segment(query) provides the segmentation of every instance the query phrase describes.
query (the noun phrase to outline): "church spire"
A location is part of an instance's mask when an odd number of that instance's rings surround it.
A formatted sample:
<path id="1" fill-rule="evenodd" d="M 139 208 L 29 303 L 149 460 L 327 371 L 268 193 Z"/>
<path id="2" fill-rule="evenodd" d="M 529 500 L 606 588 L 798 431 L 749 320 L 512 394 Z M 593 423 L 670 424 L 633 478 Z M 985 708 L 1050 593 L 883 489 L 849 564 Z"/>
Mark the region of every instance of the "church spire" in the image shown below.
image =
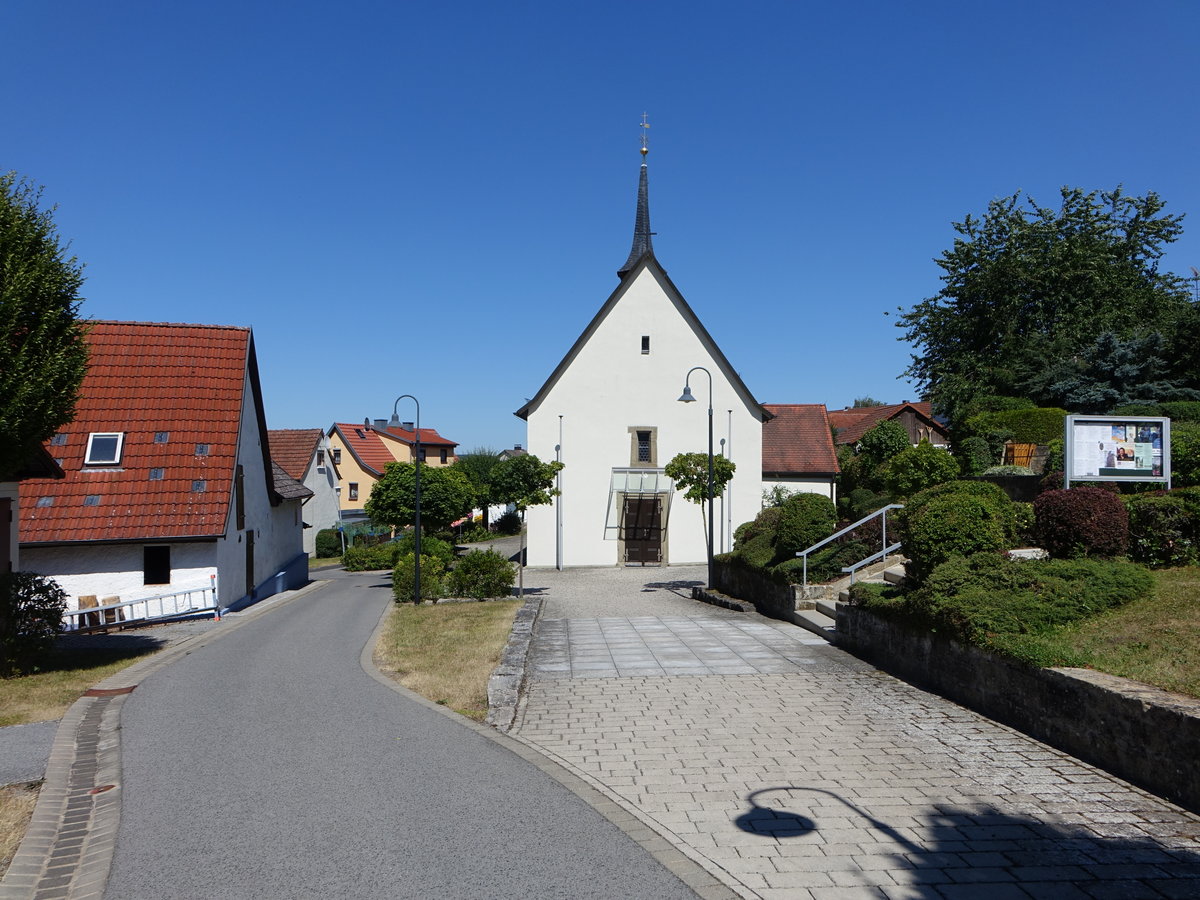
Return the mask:
<path id="1" fill-rule="evenodd" d="M 643 161 L 641 165 L 634 233 L 631 252 L 626 262 L 618 271 L 619 278 L 623 278 L 633 269 L 643 256 L 653 253 L 650 225 L 648 201 L 648 172 L 645 159 L 648 153 L 647 138 L 648 123 L 646 114 L 643 114 L 641 126 L 642 130 L 640 151 Z"/>

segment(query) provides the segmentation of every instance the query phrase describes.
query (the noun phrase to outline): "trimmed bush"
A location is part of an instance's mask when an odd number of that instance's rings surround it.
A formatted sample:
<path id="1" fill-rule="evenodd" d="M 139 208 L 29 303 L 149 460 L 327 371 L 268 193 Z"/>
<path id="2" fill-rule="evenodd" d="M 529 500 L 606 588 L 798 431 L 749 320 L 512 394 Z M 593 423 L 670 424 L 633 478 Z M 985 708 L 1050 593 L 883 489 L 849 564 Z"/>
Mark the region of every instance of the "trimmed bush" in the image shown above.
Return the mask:
<path id="1" fill-rule="evenodd" d="M 358 544 L 348 547 L 342 557 L 342 565 L 348 571 L 365 571 L 394 568 L 399 547 L 394 541 L 380 544 L 370 545 Z"/>
<path id="2" fill-rule="evenodd" d="M 317 532 L 315 539 L 315 555 L 319 558 L 332 558 L 342 555 L 341 537 L 337 529 L 322 529 Z"/>
<path id="3" fill-rule="evenodd" d="M 996 465 L 986 469 L 981 473 L 981 477 L 1009 476 L 1033 476 L 1037 474 L 1030 468 L 1026 466 L 1014 465 Z"/>
<path id="4" fill-rule="evenodd" d="M 1200 561 L 1200 548 L 1197 544 L 1197 530 L 1200 526 L 1184 498 L 1170 494 L 1156 493 L 1129 496 L 1125 501 L 1129 516 L 1129 556 L 1137 562 L 1154 567 L 1193 565 Z"/>
<path id="5" fill-rule="evenodd" d="M 800 493 L 790 497 L 778 508 L 781 513 L 775 530 L 774 547 L 774 557 L 777 562 L 793 558 L 795 554 L 806 549 L 834 532 L 837 522 L 836 508 L 832 500 L 822 494 Z"/>
<path id="6" fill-rule="evenodd" d="M 1128 547 L 1129 531 L 1129 516 L 1119 496 L 1112 492 L 1098 487 L 1080 486 L 1069 490 L 1061 489 L 1043 492 L 1034 502 L 1036 525 L 1039 542 L 1053 557 L 1066 559 L 1092 556 L 1109 557 L 1123 555 Z"/>
<path id="7" fill-rule="evenodd" d="M 865 488 L 856 488 L 838 500 L 838 505 L 842 518 L 848 521 L 856 521 L 892 502 L 889 495 L 872 491 Z"/>
<path id="8" fill-rule="evenodd" d="M 1011 548 L 1016 540 L 1016 521 L 1012 502 L 1000 488 L 993 484 L 975 481 L 953 481 L 924 490 L 914 496 L 898 516 L 900 536 L 906 554 L 910 560 L 907 570 L 910 577 L 920 583 L 939 565 L 956 556 L 966 556 L 983 551 L 1001 551 Z"/>
<path id="9" fill-rule="evenodd" d="M 421 552 L 422 557 L 428 556 L 436 558 L 442 562 L 443 569 L 447 569 L 454 564 L 456 557 L 454 544 L 431 535 L 422 535 Z M 389 545 L 394 548 L 394 560 L 405 554 L 411 554 L 415 552 L 415 534 L 411 531 L 407 531 Z"/>
<path id="10" fill-rule="evenodd" d="M 436 600 L 446 596 L 445 567 L 441 560 L 432 556 L 427 556 L 423 553 L 420 558 L 421 566 L 420 596 L 422 600 Z M 416 556 L 411 551 L 399 556 L 393 571 L 393 593 L 396 602 L 411 602 L 414 593 Z"/>
<path id="11" fill-rule="evenodd" d="M 37 670 L 38 663 L 52 650 L 55 636 L 63 629 L 62 618 L 67 606 L 67 595 L 57 582 L 49 578 L 29 572 L 0 572 L 0 678 Z"/>
<path id="12" fill-rule="evenodd" d="M 735 547 L 733 555 L 752 567 L 761 568 L 768 566 L 774 557 L 775 532 L 782 516 L 782 507 L 770 507 L 762 510 L 752 522 L 744 523 L 735 530 Z"/>
<path id="13" fill-rule="evenodd" d="M 976 475 L 995 463 L 997 459 L 989 442 L 984 437 L 973 435 L 964 438 L 957 446 L 956 458 L 960 461 L 961 474 L 968 476 Z"/>
<path id="14" fill-rule="evenodd" d="M 1200 423 L 1200 401 L 1168 401 L 1160 404 L 1161 414 L 1170 418 L 1175 422 Z"/>
<path id="15" fill-rule="evenodd" d="M 897 454 L 889 461 L 885 482 L 892 495 L 898 498 L 905 498 L 932 486 L 954 480 L 959 472 L 958 464 L 948 451 L 923 440 L 915 447 L 908 447 Z"/>
<path id="16" fill-rule="evenodd" d="M 919 590 L 910 595 L 913 611 L 936 626 L 947 628 L 957 635 L 982 646 L 995 646 L 995 635 L 1039 634 L 1122 605 L 1150 593 L 1154 582 L 1146 570 L 1132 563 L 1094 560 L 1011 560 L 998 553 L 983 553 L 952 559 L 937 567 Z"/>
<path id="17" fill-rule="evenodd" d="M 497 518 L 492 525 L 493 530 L 498 534 L 511 536 L 519 534 L 521 530 L 521 519 L 517 512 L 506 512 Z"/>
<path id="18" fill-rule="evenodd" d="M 1196 486 L 1200 485 L 1200 423 L 1188 422 L 1171 423 L 1171 463 L 1173 484 L 1180 487 Z"/>
<path id="19" fill-rule="evenodd" d="M 448 575 L 447 588 L 451 596 L 484 599 L 510 596 L 516 575 L 513 564 L 502 555 L 491 550 L 475 550 L 460 559 L 455 567 Z"/>
<path id="20" fill-rule="evenodd" d="M 1062 439 L 1064 432 L 1064 419 L 1068 414 L 1066 410 L 1058 408 L 1031 408 L 984 413 L 973 417 L 967 420 L 965 428 L 972 433 L 983 434 L 990 432 L 1009 431 L 1013 441 L 1020 443 L 1047 444 L 1054 439 Z"/>

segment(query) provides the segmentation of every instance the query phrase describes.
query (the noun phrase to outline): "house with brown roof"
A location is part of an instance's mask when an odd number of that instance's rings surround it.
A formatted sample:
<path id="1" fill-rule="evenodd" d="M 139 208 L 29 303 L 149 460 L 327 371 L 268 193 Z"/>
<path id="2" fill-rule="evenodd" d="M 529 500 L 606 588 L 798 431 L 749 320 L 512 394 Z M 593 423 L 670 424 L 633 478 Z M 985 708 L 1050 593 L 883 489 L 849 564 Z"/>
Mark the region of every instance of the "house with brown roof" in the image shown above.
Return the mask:
<path id="1" fill-rule="evenodd" d="M 316 534 L 320 529 L 336 528 L 340 519 L 337 469 L 329 455 L 329 441 L 322 428 L 306 429 L 273 429 L 268 432 L 272 460 L 282 468 L 287 475 L 311 491 L 313 495 L 303 500 L 304 550 L 310 557 L 316 553 Z"/>
<path id="2" fill-rule="evenodd" d="M 765 409 L 775 417 L 763 423 L 762 482 L 764 494 L 776 490 L 792 493 L 819 493 L 836 502 L 836 478 L 840 472 L 826 408 L 823 404 L 764 404 Z"/>
<path id="3" fill-rule="evenodd" d="M 420 458 L 426 465 L 437 467 L 451 465 L 457 460 L 455 451 L 458 444 L 442 436 L 433 428 L 421 427 L 418 432 L 413 423 L 366 418 L 362 424 L 334 423 L 328 432 L 330 454 L 338 472 L 339 499 L 342 519 L 346 521 L 363 521 L 366 517 L 364 508 L 373 486 L 383 474 L 388 464 L 394 462 L 412 463 L 416 457 L 419 436 Z"/>
<path id="4" fill-rule="evenodd" d="M 947 427 L 935 419 L 929 402 L 906 403 L 869 407 L 848 408 L 828 411 L 829 422 L 834 431 L 834 442 L 836 446 L 856 444 L 865 433 L 881 421 L 896 421 L 905 427 L 914 446 L 926 439 L 935 446 L 949 448 L 950 441 Z"/>
<path id="5" fill-rule="evenodd" d="M 90 359 L 73 420 L 44 445 L 66 475 L 62 480 L 42 478 L 25 482 L 20 513 L 20 550 L 24 569 L 53 577 L 65 588 L 74 609 L 80 596 L 135 600 L 210 587 L 215 581 L 215 606 L 233 609 L 307 582 L 307 559 L 302 546 L 302 502 L 312 493 L 271 461 L 253 337 L 250 328 L 96 321 L 88 331 Z"/>

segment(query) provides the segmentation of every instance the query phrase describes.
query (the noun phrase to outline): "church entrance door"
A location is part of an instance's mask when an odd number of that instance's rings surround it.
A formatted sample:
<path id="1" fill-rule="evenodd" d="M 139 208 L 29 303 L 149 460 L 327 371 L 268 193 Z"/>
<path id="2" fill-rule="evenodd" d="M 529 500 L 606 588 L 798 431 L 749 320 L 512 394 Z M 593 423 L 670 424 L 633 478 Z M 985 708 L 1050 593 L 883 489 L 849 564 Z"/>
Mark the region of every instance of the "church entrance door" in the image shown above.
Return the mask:
<path id="1" fill-rule="evenodd" d="M 662 500 L 656 496 L 627 496 L 624 500 L 622 526 L 626 565 L 662 565 Z"/>

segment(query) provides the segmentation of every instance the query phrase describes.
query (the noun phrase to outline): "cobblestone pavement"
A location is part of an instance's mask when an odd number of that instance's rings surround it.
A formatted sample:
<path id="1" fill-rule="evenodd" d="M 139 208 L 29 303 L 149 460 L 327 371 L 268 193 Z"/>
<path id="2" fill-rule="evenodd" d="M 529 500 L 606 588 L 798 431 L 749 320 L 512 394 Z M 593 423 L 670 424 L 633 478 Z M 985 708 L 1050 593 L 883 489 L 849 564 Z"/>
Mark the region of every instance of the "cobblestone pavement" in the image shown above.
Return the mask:
<path id="1" fill-rule="evenodd" d="M 594 784 L 743 896 L 771 898 L 972 898 L 1200 898 L 1200 818 L 1004 726 L 903 683 L 789 625 L 684 600 L 685 587 L 704 572 L 703 570 L 600 570 L 526 573 L 546 601 L 531 650 L 528 690 L 513 732 Z"/>

